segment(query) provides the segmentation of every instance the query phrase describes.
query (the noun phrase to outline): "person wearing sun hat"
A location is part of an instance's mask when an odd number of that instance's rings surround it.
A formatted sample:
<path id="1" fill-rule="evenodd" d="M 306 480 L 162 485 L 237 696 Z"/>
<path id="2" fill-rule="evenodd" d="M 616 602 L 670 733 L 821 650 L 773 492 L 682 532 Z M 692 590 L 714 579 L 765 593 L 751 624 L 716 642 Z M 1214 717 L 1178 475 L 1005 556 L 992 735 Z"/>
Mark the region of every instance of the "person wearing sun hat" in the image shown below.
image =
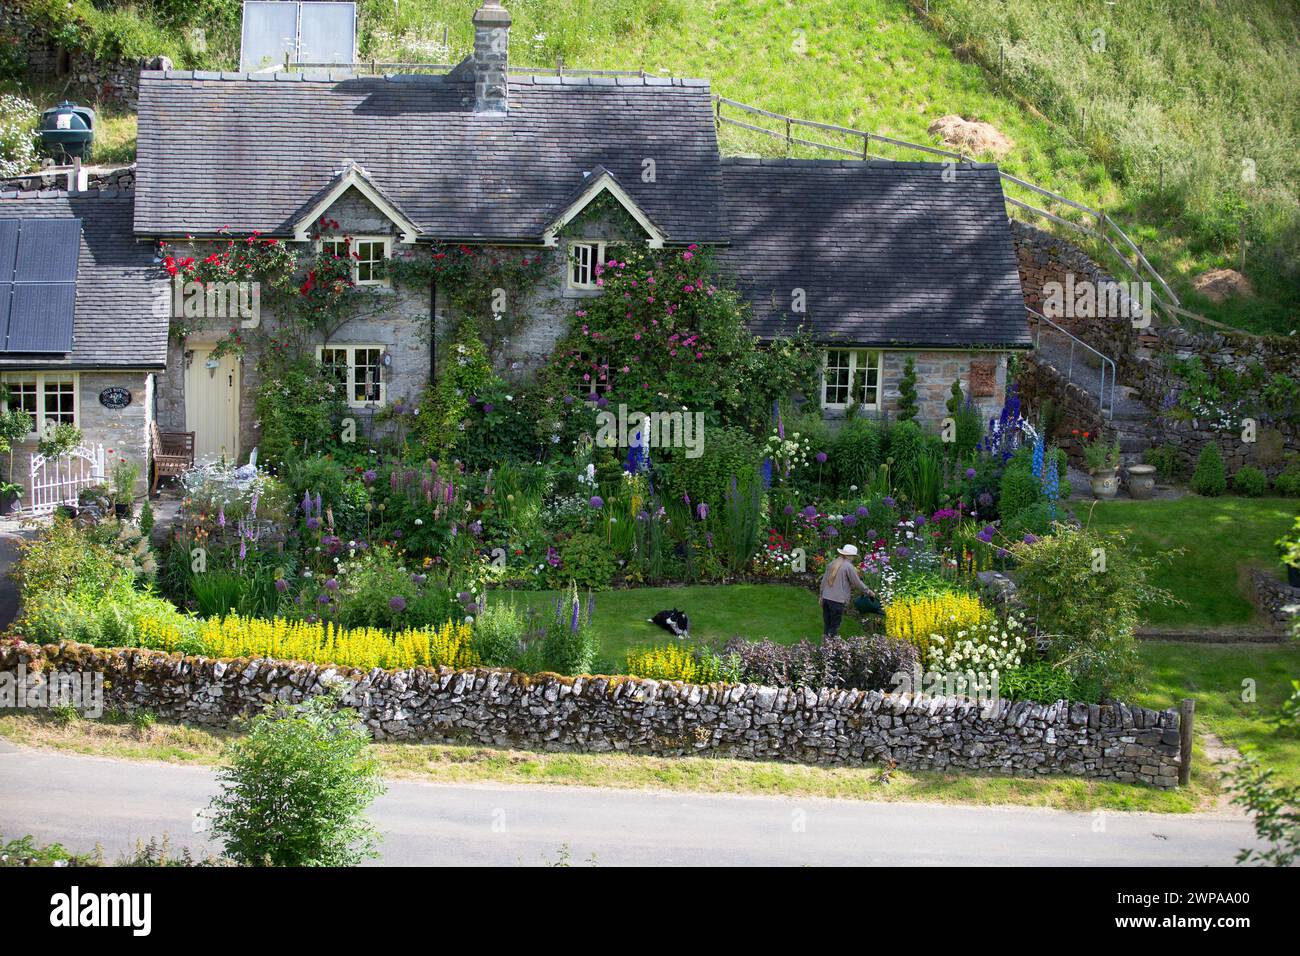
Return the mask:
<path id="1" fill-rule="evenodd" d="M 823 637 L 837 636 L 845 610 L 852 595 L 853 588 L 875 596 L 862 580 L 853 561 L 859 553 L 855 545 L 847 544 L 837 549 L 837 555 L 827 566 L 820 585 L 820 602 L 823 614 Z"/>

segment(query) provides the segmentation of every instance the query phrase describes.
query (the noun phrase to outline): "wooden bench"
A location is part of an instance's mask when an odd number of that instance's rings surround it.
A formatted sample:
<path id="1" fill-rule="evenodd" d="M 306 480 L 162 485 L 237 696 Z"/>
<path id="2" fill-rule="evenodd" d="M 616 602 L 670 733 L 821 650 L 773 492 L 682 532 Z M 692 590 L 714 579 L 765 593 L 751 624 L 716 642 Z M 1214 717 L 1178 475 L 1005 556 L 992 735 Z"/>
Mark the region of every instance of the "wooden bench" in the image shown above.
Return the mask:
<path id="1" fill-rule="evenodd" d="M 195 432 L 161 432 L 155 422 L 151 422 L 153 478 L 150 497 L 156 496 L 158 484 L 161 478 L 179 476 L 194 466 Z"/>

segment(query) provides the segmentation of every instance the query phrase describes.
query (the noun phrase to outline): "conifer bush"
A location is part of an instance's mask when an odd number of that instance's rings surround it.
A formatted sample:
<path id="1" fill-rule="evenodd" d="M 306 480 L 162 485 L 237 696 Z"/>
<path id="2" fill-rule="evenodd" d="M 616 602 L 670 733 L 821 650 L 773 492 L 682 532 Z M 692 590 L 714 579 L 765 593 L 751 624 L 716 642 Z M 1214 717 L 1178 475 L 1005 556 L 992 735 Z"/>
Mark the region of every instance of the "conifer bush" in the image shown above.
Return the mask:
<path id="1" fill-rule="evenodd" d="M 1192 491 L 1198 495 L 1215 497 L 1223 494 L 1227 488 L 1225 469 L 1220 451 L 1216 443 L 1212 441 L 1204 446 L 1198 458 L 1190 486 Z"/>

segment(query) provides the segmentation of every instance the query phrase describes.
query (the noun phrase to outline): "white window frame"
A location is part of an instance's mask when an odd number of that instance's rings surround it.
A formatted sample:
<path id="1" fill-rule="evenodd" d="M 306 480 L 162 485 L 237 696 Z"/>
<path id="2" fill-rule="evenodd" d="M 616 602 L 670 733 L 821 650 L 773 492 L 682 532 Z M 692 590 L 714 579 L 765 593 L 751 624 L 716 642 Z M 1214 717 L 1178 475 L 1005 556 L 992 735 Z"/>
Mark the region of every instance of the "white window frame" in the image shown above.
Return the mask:
<path id="1" fill-rule="evenodd" d="M 6 371 L 0 377 L 6 386 L 17 383 L 35 383 L 35 394 L 36 410 L 34 414 L 35 429 L 27 435 L 28 440 L 38 440 L 45 435 L 47 427 L 54 419 L 46 417 L 47 385 L 71 383 L 72 387 L 72 424 L 80 428 L 80 386 L 79 373 L 74 371 Z M 3 405 L 8 411 L 8 400 Z"/>
<path id="2" fill-rule="evenodd" d="M 317 347 L 317 362 L 324 366 L 324 351 L 341 352 L 346 353 L 346 373 L 344 383 L 347 404 L 351 407 L 358 408 L 382 407 L 387 404 L 386 379 L 383 360 L 386 348 L 376 343 L 330 343 Z M 356 399 L 357 377 L 357 352 L 375 351 L 379 353 L 375 367 L 378 371 L 378 399 Z"/>
<path id="3" fill-rule="evenodd" d="M 821 408 L 833 410 L 845 410 L 855 403 L 855 395 L 864 398 L 867 387 L 867 373 L 875 371 L 875 402 L 857 401 L 857 405 L 864 410 L 877 411 L 881 408 L 883 389 L 883 351 L 870 349 L 835 348 L 822 350 Z M 848 366 L 847 401 L 840 403 L 827 401 L 828 388 L 827 372 L 830 368 L 831 353 L 848 354 Z M 859 370 L 864 374 L 859 381 Z"/>
<path id="4" fill-rule="evenodd" d="M 321 238 L 317 240 L 317 251 L 322 253 L 327 245 L 343 245 L 346 241 L 348 251 L 347 256 L 354 285 L 386 287 L 391 284 L 388 275 L 378 278 L 361 279 L 360 274 L 361 261 L 353 254 L 358 252 L 362 243 L 382 243 L 383 249 L 382 260 L 365 260 L 373 267 L 374 262 L 387 260 L 392 257 L 393 237 L 378 235 L 355 235 L 346 238 L 338 237 Z"/>
<path id="5" fill-rule="evenodd" d="M 590 291 L 599 289 L 597 267 L 605 261 L 606 242 L 597 240 L 575 240 L 570 242 L 566 262 L 566 287 L 571 290 Z M 588 278 L 584 281 L 575 279 L 575 268 L 578 267 L 577 256 L 579 249 L 592 249 L 592 257 L 586 268 Z"/>
<path id="6" fill-rule="evenodd" d="M 579 355 L 580 366 L 575 372 L 574 385 L 582 390 L 581 395 L 585 398 L 592 394 L 608 394 L 612 389 L 612 382 L 608 362 L 605 356 L 592 356 Z M 599 375 L 602 370 L 605 374 L 604 382 L 601 381 Z M 582 377 L 585 374 L 591 376 L 590 380 L 584 381 Z"/>

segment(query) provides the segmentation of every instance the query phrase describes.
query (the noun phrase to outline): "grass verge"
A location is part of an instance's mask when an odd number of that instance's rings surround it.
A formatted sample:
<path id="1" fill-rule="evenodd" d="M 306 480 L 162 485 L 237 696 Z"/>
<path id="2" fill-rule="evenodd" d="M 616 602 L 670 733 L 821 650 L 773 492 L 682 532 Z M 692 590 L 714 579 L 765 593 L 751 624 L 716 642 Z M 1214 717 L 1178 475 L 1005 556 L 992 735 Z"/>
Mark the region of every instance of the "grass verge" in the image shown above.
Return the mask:
<path id="1" fill-rule="evenodd" d="M 990 805 L 1036 806 L 1069 811 L 1109 810 L 1184 813 L 1213 807 L 1219 789 L 1213 773 L 1196 773 L 1190 789 L 1170 791 L 1069 777 L 1022 778 L 929 772 L 884 771 L 878 767 L 827 767 L 718 758 L 677 758 L 616 754 L 541 753 L 503 748 L 429 744 L 373 744 L 373 750 L 388 777 L 444 784 L 538 784 L 773 796 Z M 0 735 L 20 745 L 120 759 L 206 765 L 220 765 L 224 744 L 233 734 L 159 722 L 145 729 L 127 722 L 82 719 L 64 723 L 42 713 L 0 711 Z"/>

